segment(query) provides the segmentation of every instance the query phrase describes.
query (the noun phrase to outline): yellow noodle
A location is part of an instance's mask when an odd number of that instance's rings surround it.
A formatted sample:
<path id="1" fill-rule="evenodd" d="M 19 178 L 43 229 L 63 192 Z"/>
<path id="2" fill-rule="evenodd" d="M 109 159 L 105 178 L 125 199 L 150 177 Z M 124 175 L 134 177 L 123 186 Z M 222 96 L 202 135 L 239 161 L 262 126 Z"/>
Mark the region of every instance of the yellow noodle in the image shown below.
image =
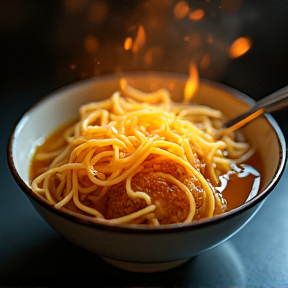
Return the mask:
<path id="1" fill-rule="evenodd" d="M 87 213 L 97 217 L 98 218 L 104 218 L 104 217 L 100 212 L 95 209 L 94 209 L 82 204 L 79 200 L 78 193 L 78 185 L 77 170 L 74 170 L 73 173 L 73 179 L 72 181 L 73 185 L 72 189 L 73 193 L 73 200 L 76 206 L 81 210 Z"/>
<path id="2" fill-rule="evenodd" d="M 135 199 L 139 198 L 143 199 L 146 203 L 147 205 L 151 205 L 151 200 L 150 196 L 146 193 L 141 191 L 133 191 L 131 187 L 131 183 L 133 176 L 141 171 L 142 169 L 140 168 L 131 173 L 127 178 L 126 183 L 126 190 L 128 195 L 130 199 Z"/>
<path id="3" fill-rule="evenodd" d="M 144 98 L 147 102 L 154 104 L 158 103 L 162 101 L 163 101 L 163 110 L 168 110 L 170 106 L 170 96 L 167 90 L 163 89 L 158 90 L 158 91 L 147 93 L 134 88 L 132 86 L 128 85 L 127 81 L 125 79 L 121 79 L 120 83 L 121 85 L 122 91 L 133 99 L 142 102 Z"/>
<path id="4" fill-rule="evenodd" d="M 33 179 L 31 186 L 33 191 L 44 197 L 59 209 L 72 201 L 79 209 L 101 221 L 105 221 L 112 224 L 133 223 L 141 223 L 147 220 L 151 225 L 160 226 L 159 220 L 153 212 L 158 204 L 152 203 L 151 197 L 145 191 L 133 191 L 132 186 L 133 179 L 144 167 L 143 163 L 150 157 L 157 159 L 169 159 L 184 168 L 188 175 L 198 180 L 203 191 L 203 205 L 196 209 L 196 203 L 192 191 L 172 175 L 154 170 L 154 174 L 179 187 L 186 194 L 189 204 L 189 212 L 183 222 L 187 223 L 196 219 L 210 217 L 222 209 L 220 196 L 212 189 L 211 183 L 215 186 L 220 181 L 218 176 L 231 170 L 231 165 L 248 159 L 254 151 L 245 141 L 235 133 L 223 136 L 219 139 L 215 138 L 224 117 L 220 111 L 206 106 L 196 105 L 189 107 L 173 103 L 167 90 L 163 89 L 153 92 L 146 92 L 140 91 L 130 86 L 127 81 L 122 79 L 120 84 L 123 91 L 116 91 L 109 99 L 84 105 L 79 108 L 80 120 L 75 124 L 67 128 L 63 134 L 63 139 L 59 139 L 59 144 L 64 139 L 66 143 L 63 148 L 52 151 L 45 153 L 36 154 L 35 159 L 52 159 L 48 170 Z M 147 206 L 144 208 L 122 217 L 107 220 L 104 215 L 92 207 L 85 205 L 86 201 L 99 202 L 107 195 L 109 188 L 124 181 L 125 192 L 131 200 L 143 199 Z M 205 169 L 205 176 L 201 173 Z M 203 164 L 200 170 L 199 163 Z"/>
<path id="5" fill-rule="evenodd" d="M 55 193 L 55 197 L 57 201 L 61 201 L 63 197 L 61 195 L 66 184 L 66 181 L 67 173 L 65 173 L 65 170 L 62 174 L 62 180 L 61 178 L 60 183 L 57 187 Z M 59 176 L 56 174 L 58 177 L 57 177 L 59 180 Z"/>
<path id="6" fill-rule="evenodd" d="M 55 151 L 43 153 L 37 153 L 36 157 L 35 155 L 35 160 L 38 161 L 49 160 L 49 159 L 57 157 L 63 150 L 63 148 L 61 148 Z"/>
<path id="7" fill-rule="evenodd" d="M 176 179 L 172 176 L 168 174 L 160 172 L 156 172 L 155 175 L 158 175 L 164 178 L 176 185 L 182 190 L 184 191 L 189 201 L 190 207 L 188 215 L 184 221 L 183 222 L 183 223 L 187 223 L 192 221 L 196 210 L 196 207 L 195 200 L 190 190 L 182 183 L 178 180 Z"/>
<path id="8" fill-rule="evenodd" d="M 213 214 L 215 204 L 214 199 L 213 190 L 212 192 L 211 188 L 202 174 L 198 171 L 191 165 L 190 164 L 179 157 L 173 154 L 161 149 L 152 147 L 151 150 L 152 153 L 166 156 L 171 159 L 185 168 L 189 171 L 190 170 L 193 175 L 197 177 L 198 181 L 199 180 L 206 192 L 206 201 L 208 204 L 207 210 L 203 212 L 203 217 L 211 217 Z"/>
<path id="9" fill-rule="evenodd" d="M 207 169 L 210 176 L 209 178 L 212 183 L 212 184 L 216 186 L 219 182 L 219 180 L 216 174 L 216 172 L 213 166 L 214 166 L 214 155 L 216 151 L 218 148 L 215 144 L 214 146 L 210 151 L 207 156 Z"/>

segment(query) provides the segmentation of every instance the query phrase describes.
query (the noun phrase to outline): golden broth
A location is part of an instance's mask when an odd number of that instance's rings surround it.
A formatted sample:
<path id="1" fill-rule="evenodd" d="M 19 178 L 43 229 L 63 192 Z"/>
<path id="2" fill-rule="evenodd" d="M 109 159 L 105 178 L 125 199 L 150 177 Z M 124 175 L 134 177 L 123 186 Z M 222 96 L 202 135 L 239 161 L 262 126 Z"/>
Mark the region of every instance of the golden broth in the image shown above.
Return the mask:
<path id="1" fill-rule="evenodd" d="M 45 171 L 46 171 L 49 166 L 53 160 L 53 158 L 51 159 L 39 160 L 35 160 L 36 155 L 38 155 L 42 153 L 48 153 L 53 151 L 56 149 L 60 149 L 65 146 L 65 141 L 63 138 L 63 134 L 66 130 L 66 129 L 75 124 L 76 120 L 72 121 L 67 122 L 69 123 L 65 123 L 59 127 L 49 135 L 46 138 L 43 144 L 37 147 L 31 160 L 29 175 L 30 175 L 30 183 L 39 175 Z"/>
<path id="2" fill-rule="evenodd" d="M 224 175 L 225 181 L 225 188 L 218 187 L 217 190 L 222 192 L 223 197 L 227 200 L 227 211 L 231 210 L 245 203 L 250 194 L 253 187 L 253 184 L 257 177 L 248 172 L 251 170 L 257 170 L 261 175 L 262 171 L 261 170 L 262 165 L 261 159 L 256 151 L 244 164 L 242 174 L 248 174 L 244 177 L 240 177 L 236 174 L 229 175 Z M 47 137 L 42 145 L 38 146 L 31 161 L 30 170 L 30 182 L 47 169 L 53 160 L 53 158 L 49 160 L 35 160 L 35 156 L 44 153 L 50 152 L 62 147 L 65 145 L 64 141 L 61 141 L 64 131 L 75 123 L 75 121 L 71 121 L 62 125 Z M 65 207 L 83 214 L 84 212 L 77 208 L 73 201 L 70 201 Z M 261 189 L 261 182 L 259 188 L 256 192 L 257 194 Z"/>

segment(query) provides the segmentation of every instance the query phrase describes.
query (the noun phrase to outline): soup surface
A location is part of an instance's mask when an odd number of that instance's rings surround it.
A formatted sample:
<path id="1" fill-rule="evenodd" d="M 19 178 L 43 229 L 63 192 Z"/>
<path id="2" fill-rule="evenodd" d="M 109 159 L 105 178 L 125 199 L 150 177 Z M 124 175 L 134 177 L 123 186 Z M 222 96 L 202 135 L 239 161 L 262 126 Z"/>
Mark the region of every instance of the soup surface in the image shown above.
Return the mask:
<path id="1" fill-rule="evenodd" d="M 261 160 L 256 151 L 246 162 L 242 164 L 243 172 L 230 175 L 226 174 L 222 176 L 223 186 L 218 188 L 221 192 L 223 196 L 227 201 L 227 211 L 235 208 L 245 203 L 251 193 L 256 196 L 261 187 L 261 177 L 256 174 L 261 175 Z M 30 169 L 30 179 L 31 181 L 48 169 L 52 161 L 51 159 L 39 160 L 35 160 L 35 155 L 52 152 L 56 148 L 64 147 L 64 142 L 58 140 L 61 139 L 64 132 L 74 121 L 69 123 L 64 124 L 46 138 L 44 143 L 40 146 L 38 146 L 32 159 Z M 82 213 L 78 208 L 71 204 L 67 205 L 76 211 Z"/>
<path id="2" fill-rule="evenodd" d="M 157 226 L 165 224 L 186 223 L 219 215 L 240 205 L 257 195 L 260 188 L 260 174 L 261 162 L 255 150 L 246 140 L 241 131 L 221 130 L 227 118 L 221 111 L 204 105 L 179 103 L 173 102 L 169 90 L 161 89 L 150 92 L 141 91 L 129 85 L 126 80 L 121 79 L 120 84 L 121 89 L 113 93 L 111 97 L 97 102 L 90 102 L 79 107 L 79 119 L 64 125 L 52 133 L 36 151 L 32 160 L 30 173 L 32 190 L 59 208 L 64 207 L 77 212 L 96 217 L 92 219 L 117 224 L 125 223 L 146 224 Z"/>
<path id="3" fill-rule="evenodd" d="M 217 189 L 223 194 L 223 198 L 227 200 L 227 207 L 226 212 L 240 206 L 246 202 L 250 194 L 256 196 L 261 187 L 261 177 L 256 175 L 261 175 L 261 160 L 256 151 L 242 166 L 243 172 L 230 175 L 224 174 L 221 178 L 223 183 Z M 47 171 L 52 161 L 51 159 L 37 160 L 35 156 L 44 153 L 48 153 L 65 146 L 65 144 L 62 140 L 64 131 L 76 121 L 72 121 L 61 126 L 47 137 L 42 145 L 38 146 L 32 159 L 30 169 L 30 179 L 31 181 L 45 171 Z M 83 213 L 70 201 L 66 206 L 66 207 L 79 213 Z"/>

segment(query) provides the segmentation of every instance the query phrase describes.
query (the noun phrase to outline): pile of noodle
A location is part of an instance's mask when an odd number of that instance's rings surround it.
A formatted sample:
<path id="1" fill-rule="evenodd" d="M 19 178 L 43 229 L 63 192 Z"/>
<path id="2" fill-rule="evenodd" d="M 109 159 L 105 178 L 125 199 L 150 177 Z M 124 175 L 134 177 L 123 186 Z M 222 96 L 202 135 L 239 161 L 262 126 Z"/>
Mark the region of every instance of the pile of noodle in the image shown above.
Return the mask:
<path id="1" fill-rule="evenodd" d="M 206 106 L 196 105 L 185 106 L 173 103 L 167 90 L 161 89 L 155 92 L 146 93 L 135 89 L 122 79 L 121 86 L 121 91 L 116 91 L 109 99 L 84 105 L 79 108 L 80 119 L 76 124 L 68 128 L 64 134 L 65 146 L 52 152 L 36 154 L 34 160 L 51 159 L 51 164 L 44 172 L 32 180 L 32 190 L 45 198 L 59 208 L 66 206 L 71 202 L 84 213 L 92 216 L 97 220 L 118 224 L 125 223 L 147 223 L 153 225 L 160 225 L 155 211 L 160 208 L 158 202 L 153 203 L 152 198 L 144 191 L 136 191 L 132 189 L 133 177 L 142 171 L 146 160 L 155 157 L 162 157 L 181 166 L 187 175 L 192 175 L 200 184 L 204 192 L 202 199 L 203 204 L 199 209 L 197 201 L 189 187 L 168 173 L 162 172 L 157 172 L 162 179 L 166 179 L 186 195 L 189 210 L 183 222 L 185 223 L 223 213 L 227 207 L 225 201 L 215 188 L 219 183 L 219 176 L 229 172 L 233 163 L 241 163 L 251 156 L 252 150 L 246 142 L 234 133 L 222 136 L 218 140 L 215 135 L 223 123 L 224 115 L 219 111 Z M 97 206 L 107 195 L 110 188 L 124 182 L 126 196 L 132 201 L 141 200 L 145 205 L 132 213 L 113 219 L 107 219 Z"/>

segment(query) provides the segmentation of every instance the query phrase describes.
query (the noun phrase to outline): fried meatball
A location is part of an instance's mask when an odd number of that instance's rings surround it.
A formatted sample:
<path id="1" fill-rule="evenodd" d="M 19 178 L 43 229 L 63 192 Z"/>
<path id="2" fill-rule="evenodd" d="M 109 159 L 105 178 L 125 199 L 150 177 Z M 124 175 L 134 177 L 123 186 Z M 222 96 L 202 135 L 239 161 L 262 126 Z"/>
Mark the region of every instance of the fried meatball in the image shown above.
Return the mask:
<path id="1" fill-rule="evenodd" d="M 160 156 L 153 156 L 143 162 L 143 169 L 133 177 L 131 184 L 133 191 L 142 191 L 146 193 L 150 196 L 152 204 L 157 205 L 154 213 L 160 224 L 169 224 L 182 222 L 187 218 L 190 208 L 190 204 L 185 192 L 176 185 L 163 177 L 155 172 L 160 172 L 172 175 L 175 178 L 187 186 L 193 195 L 196 203 L 196 218 L 199 209 L 203 204 L 203 199 L 204 191 L 200 183 L 196 177 L 188 173 L 182 166 L 166 157 Z M 125 186 L 125 181 L 110 187 L 107 192 L 105 201 L 106 209 L 106 219 L 118 218 L 135 212 L 147 206 L 146 202 L 142 199 L 133 200 L 128 197 Z"/>

